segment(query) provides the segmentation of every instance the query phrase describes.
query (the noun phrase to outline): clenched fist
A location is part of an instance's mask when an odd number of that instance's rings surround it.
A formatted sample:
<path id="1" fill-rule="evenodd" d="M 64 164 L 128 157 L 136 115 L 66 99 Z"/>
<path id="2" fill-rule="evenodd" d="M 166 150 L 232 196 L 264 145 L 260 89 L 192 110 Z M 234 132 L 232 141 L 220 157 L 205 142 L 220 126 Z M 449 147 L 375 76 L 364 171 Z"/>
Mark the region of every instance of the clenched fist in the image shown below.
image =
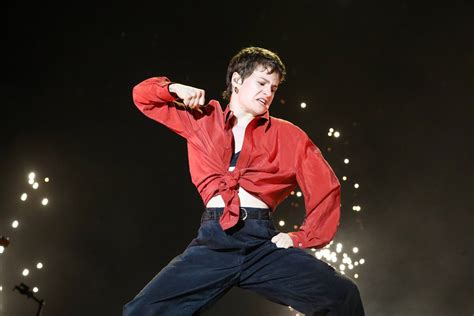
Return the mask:
<path id="1" fill-rule="evenodd" d="M 196 88 L 177 83 L 173 83 L 168 86 L 169 91 L 176 94 L 179 98 L 183 100 L 183 104 L 190 107 L 192 109 L 196 109 L 202 113 L 202 111 L 199 107 L 205 105 L 205 91 L 201 89 Z"/>

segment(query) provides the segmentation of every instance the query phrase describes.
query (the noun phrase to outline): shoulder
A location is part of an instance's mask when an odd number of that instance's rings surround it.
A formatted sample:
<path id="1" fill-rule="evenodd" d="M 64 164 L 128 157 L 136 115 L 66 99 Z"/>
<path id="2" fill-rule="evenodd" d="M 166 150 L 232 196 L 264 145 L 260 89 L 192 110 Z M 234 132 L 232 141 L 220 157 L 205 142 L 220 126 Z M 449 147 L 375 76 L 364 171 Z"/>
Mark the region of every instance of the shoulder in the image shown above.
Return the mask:
<path id="1" fill-rule="evenodd" d="M 271 116 L 271 124 L 276 128 L 290 134 L 292 136 L 298 138 L 308 138 L 308 136 L 306 132 L 301 128 L 295 124 L 287 120 Z"/>

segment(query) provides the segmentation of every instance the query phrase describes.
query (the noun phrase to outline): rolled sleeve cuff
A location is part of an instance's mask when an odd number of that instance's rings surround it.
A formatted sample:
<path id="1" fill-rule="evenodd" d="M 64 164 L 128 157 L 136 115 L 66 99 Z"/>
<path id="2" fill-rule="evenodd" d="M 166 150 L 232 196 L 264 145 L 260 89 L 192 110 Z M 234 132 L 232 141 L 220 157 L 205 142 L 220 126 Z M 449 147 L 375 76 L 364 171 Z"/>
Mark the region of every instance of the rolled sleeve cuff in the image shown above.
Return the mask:
<path id="1" fill-rule="evenodd" d="M 169 90 L 169 85 L 174 83 L 167 80 L 159 83 L 158 83 L 156 92 L 159 98 L 162 100 L 166 102 L 169 102 L 174 101 L 178 99 L 176 95 L 171 93 Z"/>
<path id="2" fill-rule="evenodd" d="M 301 237 L 299 236 L 300 232 L 289 232 L 291 233 L 288 233 L 293 242 L 293 247 L 298 248 L 306 248 L 303 246 L 305 246 L 303 241 Z"/>

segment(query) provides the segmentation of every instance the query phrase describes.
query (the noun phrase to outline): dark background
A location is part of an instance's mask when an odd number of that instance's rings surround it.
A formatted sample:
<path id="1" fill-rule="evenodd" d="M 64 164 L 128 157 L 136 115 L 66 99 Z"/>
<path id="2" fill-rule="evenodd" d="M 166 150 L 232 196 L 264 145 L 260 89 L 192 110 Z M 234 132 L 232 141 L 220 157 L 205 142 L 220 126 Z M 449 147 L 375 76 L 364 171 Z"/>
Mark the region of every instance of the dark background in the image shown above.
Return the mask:
<path id="1" fill-rule="evenodd" d="M 0 235 L 10 236 L 11 244 L 0 257 L 2 316 L 34 315 L 37 304 L 11 289 L 22 281 L 41 290 L 36 295 L 46 301 L 43 315 L 120 315 L 122 308 L 160 269 L 183 250 L 196 233 L 203 206 L 189 176 L 185 140 L 139 113 L 131 101 L 131 87 L 150 76 L 165 75 L 174 81 L 206 89 L 207 98 L 219 99 L 224 86 L 227 62 L 241 48 L 252 45 L 268 48 L 278 53 L 287 66 L 287 81 L 281 86 L 270 111 L 272 116 L 283 118 L 303 128 L 322 151 L 340 179 L 345 175 L 351 180 L 343 183 L 343 204 L 341 225 L 335 240 L 358 246 L 367 263 L 359 268 L 357 281 L 368 315 L 471 315 L 473 311 L 473 171 L 472 167 L 473 45 L 473 10 L 467 1 L 426 2 L 337 0 L 333 1 L 214 2 L 196 1 L 87 5 L 80 1 L 54 6 L 43 3 L 8 2 L 3 48 L 0 162 Z M 287 309 L 236 287 L 210 309 L 206 315 L 294 315 Z M 305 208 L 290 206 L 295 197 L 289 197 L 277 210 L 278 217 L 293 225 L 301 222 Z M 26 181 L 29 171 L 52 180 L 34 192 Z M 331 126 L 343 133 L 339 140 L 326 135 Z M 48 196 L 51 204 L 41 208 L 39 198 Z M 23 191 L 31 194 L 25 203 L 18 198 Z M 40 272 L 33 267 L 39 260 L 46 266 Z M 20 272 L 27 266 L 32 271 L 26 279 Z M 14 219 L 21 221 L 18 230 L 10 227 Z M 351 211 L 354 203 L 362 206 L 362 212 Z M 352 159 L 348 166 L 341 163 L 345 157 Z M 300 101 L 309 104 L 304 110 L 299 107 Z M 356 191 L 352 186 L 354 181 L 361 185 Z"/>

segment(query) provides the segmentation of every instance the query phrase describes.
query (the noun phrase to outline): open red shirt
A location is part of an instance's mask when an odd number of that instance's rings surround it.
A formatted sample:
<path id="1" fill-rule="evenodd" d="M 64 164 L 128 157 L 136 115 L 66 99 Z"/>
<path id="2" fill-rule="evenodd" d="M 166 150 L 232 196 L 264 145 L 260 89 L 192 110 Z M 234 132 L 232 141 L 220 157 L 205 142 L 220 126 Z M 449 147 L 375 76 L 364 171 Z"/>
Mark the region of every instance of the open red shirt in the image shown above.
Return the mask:
<path id="1" fill-rule="evenodd" d="M 220 220 L 220 225 L 225 230 L 235 225 L 239 220 L 240 204 L 238 193 L 239 186 L 266 203 L 274 213 L 277 206 L 299 185 L 304 197 L 306 213 L 304 222 L 297 231 L 289 233 L 295 247 L 308 248 L 312 247 L 321 248 L 330 242 L 336 233 L 340 217 L 340 183 L 319 149 L 302 129 L 287 121 L 270 116 L 268 111 L 252 120 L 246 128 L 242 149 L 234 171 L 228 170 L 234 147 L 232 128 L 233 114 L 228 105 L 224 112 L 218 101 L 212 100 L 202 109 L 203 113 L 176 103 L 177 97 L 169 92 L 168 87 L 170 80 L 165 77 L 156 77 L 145 80 L 133 88 L 133 99 L 135 104 L 143 114 L 164 125 L 187 140 L 190 173 L 193 182 L 202 198 L 204 205 L 215 195 L 221 194 L 225 204 L 224 212 Z"/>

